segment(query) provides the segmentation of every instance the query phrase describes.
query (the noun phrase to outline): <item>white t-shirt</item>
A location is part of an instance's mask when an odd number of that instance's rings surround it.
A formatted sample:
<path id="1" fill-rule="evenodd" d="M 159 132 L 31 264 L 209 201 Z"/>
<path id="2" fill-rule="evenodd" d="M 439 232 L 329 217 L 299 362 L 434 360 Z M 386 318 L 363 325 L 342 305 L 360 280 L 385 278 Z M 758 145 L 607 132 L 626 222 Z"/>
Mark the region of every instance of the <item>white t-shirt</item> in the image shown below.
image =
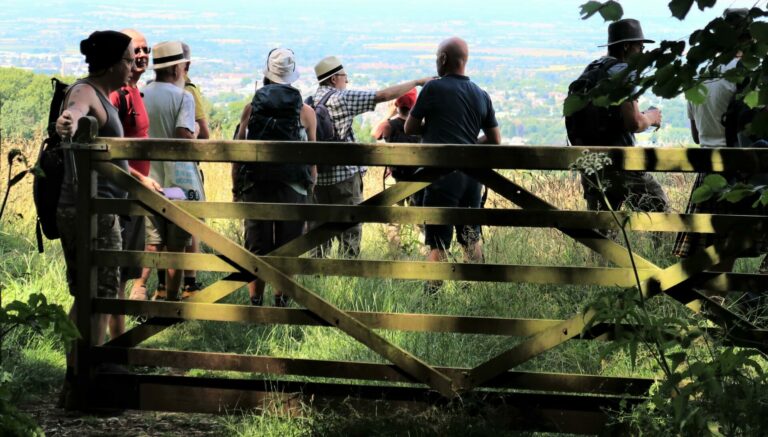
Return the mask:
<path id="1" fill-rule="evenodd" d="M 193 95 L 173 84 L 161 82 L 152 82 L 143 89 L 144 97 L 144 102 L 149 119 L 149 138 L 175 138 L 175 132 L 178 127 L 185 128 L 194 134 L 195 128 L 195 105 Z M 150 165 L 150 176 L 157 181 L 164 187 L 179 187 L 185 192 L 188 200 L 205 200 L 201 177 L 196 164 L 192 162 L 186 162 L 152 161 Z"/>
<path id="2" fill-rule="evenodd" d="M 717 80 L 708 81 L 703 84 L 708 90 L 706 101 L 698 106 L 688 101 L 688 117 L 694 123 L 699 135 L 699 143 L 704 147 L 726 147 L 725 128 L 722 123 L 722 117 L 736 92 L 736 84 L 724 79 L 715 79 Z M 735 67 L 739 60 L 735 59 L 732 62 L 724 66 L 721 71 L 726 71 Z"/>
<path id="3" fill-rule="evenodd" d="M 191 132 L 195 132 L 195 106 L 193 96 L 188 92 L 173 84 L 155 81 L 147 85 L 143 90 L 145 107 L 149 118 L 149 138 L 175 138 L 175 128 L 180 127 L 186 128 Z"/>

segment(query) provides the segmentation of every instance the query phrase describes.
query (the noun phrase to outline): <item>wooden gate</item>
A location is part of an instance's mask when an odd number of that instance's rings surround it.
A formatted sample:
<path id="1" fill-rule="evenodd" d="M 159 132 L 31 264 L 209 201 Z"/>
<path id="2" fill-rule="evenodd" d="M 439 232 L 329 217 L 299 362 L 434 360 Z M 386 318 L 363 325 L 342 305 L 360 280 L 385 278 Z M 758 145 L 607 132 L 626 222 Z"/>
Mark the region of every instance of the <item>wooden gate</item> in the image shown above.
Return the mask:
<path id="1" fill-rule="evenodd" d="M 610 212 L 563 211 L 491 169 L 566 170 L 585 148 L 575 147 L 350 144 L 346 143 L 287 143 L 238 141 L 131 140 L 95 137 L 95 122 L 82 118 L 77 141 L 72 146 L 81 188 L 78 195 L 78 326 L 83 338 L 77 345 L 79 384 L 88 389 L 87 405 L 136 409 L 212 412 L 256 408 L 275 401 L 289 407 L 304 403 L 333 403 L 352 397 L 362 406 L 367 402 L 437 404 L 472 398 L 506 411 L 505 420 L 510 427 L 581 433 L 599 432 L 606 419 L 605 411 L 644 400 L 652 379 L 533 372 L 514 370 L 535 357 L 568 341 L 609 340 L 614 327 L 601 325 L 587 332 L 584 328 L 596 314 L 590 309 L 563 320 L 343 311 L 291 277 L 295 275 L 329 275 L 421 280 L 453 280 L 596 285 L 630 287 L 635 284 L 627 250 L 594 229 L 617 229 Z M 372 222 L 472 224 L 555 228 L 619 267 L 541 266 L 299 258 L 303 254 L 350 225 L 324 224 L 265 256 L 255 256 L 197 218 L 308 220 L 335 223 Z M 114 164 L 116 159 L 187 160 L 209 162 L 297 162 L 322 164 L 411 165 L 428 167 L 421 181 L 401 182 L 369 198 L 358 206 L 181 202 L 173 202 L 149 190 Z M 645 297 L 665 295 L 696 311 L 708 300 L 709 314 L 740 342 L 766 350 L 766 333 L 709 298 L 710 291 L 761 290 L 762 276 L 709 271 L 753 245 L 754 234 L 763 232 L 764 219 L 756 216 L 728 216 L 704 214 L 619 213 L 632 231 L 721 233 L 741 230 L 728 248 L 711 247 L 679 263 L 662 267 L 634 253 Z M 329 326 L 344 332 L 385 359 L 389 364 L 318 360 L 142 348 L 141 343 L 169 327 L 187 320 Z M 185 302 L 150 302 L 96 298 L 95 289 L 97 266 L 136 265 L 224 272 L 228 275 Z M 216 254 L 151 253 L 95 250 L 96 214 L 161 215 L 205 242 Z M 679 172 L 740 170 L 768 173 L 768 152 L 751 149 L 656 149 L 603 147 L 617 169 Z M 521 337 L 520 343 L 474 368 L 436 367 L 387 340 L 378 329 Z M 421 189 L 444 173 L 446 168 L 458 168 L 523 209 L 400 208 L 391 206 Z M 255 278 L 259 277 L 292 297 L 300 308 L 275 308 L 217 303 Z M 264 374 L 262 379 L 203 378 L 165 374 L 109 374 L 96 371 L 100 363 L 192 369 L 226 370 Z M 93 316 L 100 313 L 148 316 L 147 320 L 104 345 L 94 344 Z M 130 192 L 129 200 L 96 199 L 96 173 Z"/>

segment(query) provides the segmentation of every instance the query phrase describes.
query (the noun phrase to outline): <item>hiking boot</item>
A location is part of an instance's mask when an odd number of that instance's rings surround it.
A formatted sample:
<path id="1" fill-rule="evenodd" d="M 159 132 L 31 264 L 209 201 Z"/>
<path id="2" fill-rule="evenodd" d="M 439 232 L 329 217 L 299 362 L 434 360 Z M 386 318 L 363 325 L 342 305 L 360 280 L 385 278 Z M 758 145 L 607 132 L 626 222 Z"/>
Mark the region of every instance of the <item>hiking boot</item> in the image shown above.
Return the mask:
<path id="1" fill-rule="evenodd" d="M 262 306 L 263 304 L 263 295 L 257 295 L 259 296 L 254 296 L 250 297 L 250 302 L 252 306 Z"/>
<path id="2" fill-rule="evenodd" d="M 163 301 L 167 300 L 167 293 L 165 289 L 162 289 L 162 290 L 158 288 L 155 292 L 152 298 L 152 301 Z"/>
<path id="3" fill-rule="evenodd" d="M 275 295 L 274 298 L 274 307 L 280 307 L 284 308 L 290 305 L 290 299 L 288 296 L 284 295 Z"/>
<path id="4" fill-rule="evenodd" d="M 167 295 L 166 290 L 166 288 L 164 284 L 158 284 L 156 291 L 155 291 L 151 300 L 155 301 L 156 300 L 166 300 Z"/>
<path id="5" fill-rule="evenodd" d="M 443 285 L 443 281 L 437 280 L 435 281 L 425 281 L 423 289 L 424 293 L 430 296 L 434 295 L 440 291 Z"/>
<path id="6" fill-rule="evenodd" d="M 184 285 L 182 292 L 181 298 L 182 300 L 187 299 L 194 296 L 203 288 L 203 284 L 198 282 L 194 282 L 196 283 Z"/>

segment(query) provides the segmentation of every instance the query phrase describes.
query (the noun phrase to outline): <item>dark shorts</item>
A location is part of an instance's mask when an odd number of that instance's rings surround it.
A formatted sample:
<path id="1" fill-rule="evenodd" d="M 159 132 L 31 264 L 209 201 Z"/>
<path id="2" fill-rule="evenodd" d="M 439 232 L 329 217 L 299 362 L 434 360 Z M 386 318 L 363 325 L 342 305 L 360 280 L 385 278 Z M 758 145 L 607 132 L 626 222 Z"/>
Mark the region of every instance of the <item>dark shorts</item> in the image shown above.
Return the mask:
<path id="1" fill-rule="evenodd" d="M 286 243 L 302 235 L 305 223 L 304 221 L 245 220 L 245 248 L 257 255 L 266 255 Z M 299 193 L 286 184 L 279 182 L 261 181 L 243 194 L 242 201 L 247 202 L 286 203 L 306 203 L 308 197 Z"/>
<path id="2" fill-rule="evenodd" d="M 122 249 L 130 251 L 144 251 L 145 247 L 145 219 L 141 216 L 121 216 L 120 219 L 122 243 Z M 142 267 L 138 266 L 120 266 L 121 280 L 125 281 L 141 277 Z"/>
<path id="3" fill-rule="evenodd" d="M 438 180 L 424 190 L 423 207 L 451 207 L 480 208 L 482 200 L 482 184 L 459 171 L 455 171 Z M 481 227 L 477 225 L 425 225 L 425 244 L 429 245 L 431 249 L 449 249 L 452 240 L 454 227 L 456 230 L 457 242 L 463 246 L 475 243 L 481 239 Z"/>

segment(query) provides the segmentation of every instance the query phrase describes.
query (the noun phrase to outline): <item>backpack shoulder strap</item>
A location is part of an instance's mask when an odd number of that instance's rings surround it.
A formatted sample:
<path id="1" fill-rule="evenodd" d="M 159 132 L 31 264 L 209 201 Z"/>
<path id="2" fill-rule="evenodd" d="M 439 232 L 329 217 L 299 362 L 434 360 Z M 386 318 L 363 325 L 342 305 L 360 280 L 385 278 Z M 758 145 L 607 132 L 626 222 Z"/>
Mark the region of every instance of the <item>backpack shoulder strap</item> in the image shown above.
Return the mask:
<path id="1" fill-rule="evenodd" d="M 325 106 L 327 102 L 336 92 L 336 90 L 332 90 L 328 92 L 323 96 L 323 98 L 317 103 L 317 107 L 318 106 L 322 105 Z"/>
<path id="2" fill-rule="evenodd" d="M 127 98 L 128 92 L 121 87 L 118 91 L 118 110 L 119 118 L 121 122 L 127 120 L 128 110 L 128 105 Z"/>

